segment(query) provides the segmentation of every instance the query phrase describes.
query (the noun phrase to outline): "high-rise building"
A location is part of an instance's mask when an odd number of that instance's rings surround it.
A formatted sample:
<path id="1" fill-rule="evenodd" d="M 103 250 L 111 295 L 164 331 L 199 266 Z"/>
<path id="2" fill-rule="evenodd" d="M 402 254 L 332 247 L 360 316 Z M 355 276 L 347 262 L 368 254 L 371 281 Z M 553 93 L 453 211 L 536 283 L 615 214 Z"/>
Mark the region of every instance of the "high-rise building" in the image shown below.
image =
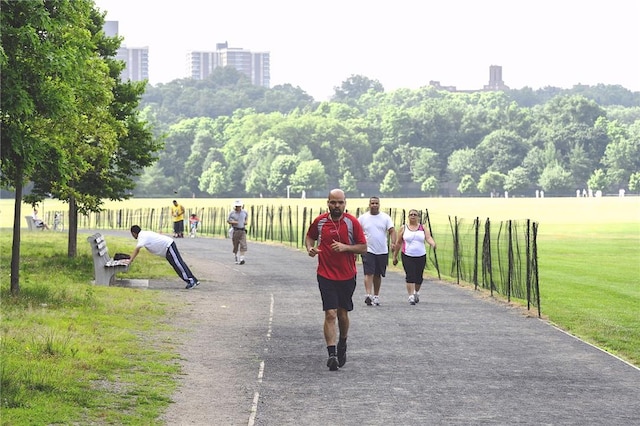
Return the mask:
<path id="1" fill-rule="evenodd" d="M 125 67 L 121 74 L 121 80 L 141 81 L 149 79 L 149 74 L 148 47 L 126 47 L 126 45 L 121 45 L 116 54 L 116 59 L 124 61 Z M 105 21 L 103 29 L 106 35 L 110 37 L 114 37 L 119 35 L 119 25 L 118 21 Z"/>
<path id="2" fill-rule="evenodd" d="M 229 66 L 248 76 L 252 84 L 270 88 L 270 56 L 269 52 L 253 52 L 239 48 L 229 48 L 227 42 L 216 44 L 216 50 L 212 52 L 192 51 L 187 54 L 187 75 L 194 79 L 203 79 L 210 75 L 215 68 Z"/>

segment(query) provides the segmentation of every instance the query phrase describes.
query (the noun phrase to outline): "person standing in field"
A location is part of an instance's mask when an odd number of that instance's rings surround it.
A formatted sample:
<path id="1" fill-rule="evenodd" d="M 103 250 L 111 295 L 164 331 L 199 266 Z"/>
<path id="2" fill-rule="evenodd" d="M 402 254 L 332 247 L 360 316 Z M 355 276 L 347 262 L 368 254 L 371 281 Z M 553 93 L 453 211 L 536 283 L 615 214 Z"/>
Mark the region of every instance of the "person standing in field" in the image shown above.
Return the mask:
<path id="1" fill-rule="evenodd" d="M 362 257 L 364 277 L 365 297 L 365 304 L 379 306 L 380 302 L 379 296 L 382 278 L 385 276 L 389 258 L 389 253 L 387 236 L 389 236 L 392 250 L 393 251 L 397 237 L 393 222 L 389 215 L 380 211 L 380 201 L 379 197 L 371 197 L 369 200 L 369 210 L 357 218 L 360 223 L 366 236 L 367 246 L 367 251 Z"/>
<path id="2" fill-rule="evenodd" d="M 324 335 L 329 357 L 326 364 L 332 372 L 344 366 L 346 362 L 347 341 L 349 326 L 349 311 L 353 310 L 353 303 L 352 298 L 356 285 L 356 276 L 357 272 L 355 260 L 357 254 L 364 254 L 367 249 L 366 239 L 360 223 L 354 216 L 345 212 L 346 204 L 346 198 L 344 192 L 340 189 L 332 189 L 329 194 L 327 204 L 329 211 L 316 217 L 308 229 L 305 240 L 306 249 L 310 257 L 318 256 L 317 279 L 323 305 L 324 317 Z M 336 320 L 340 338 L 337 340 Z"/>
<path id="3" fill-rule="evenodd" d="M 408 223 L 404 224 L 400 229 L 393 253 L 393 264 L 397 266 L 398 260 L 398 254 L 401 250 L 402 261 L 405 274 L 406 287 L 409 295 L 408 299 L 409 305 L 414 305 L 420 302 L 420 289 L 423 282 L 423 275 L 427 260 L 425 242 L 435 249 L 436 244 L 428 229 L 425 228 L 419 219 L 419 212 L 412 208 L 409 212 L 409 218 Z"/>
<path id="4" fill-rule="evenodd" d="M 140 250 L 144 247 L 152 254 L 165 257 L 180 278 L 187 283 L 185 289 L 192 289 L 200 284 L 182 258 L 175 243 L 172 238 L 152 231 L 142 231 L 138 225 L 133 225 L 130 230 L 133 237 L 137 240 L 137 244 L 129 259 L 126 259 L 130 265 L 138 255 Z"/>
<path id="5" fill-rule="evenodd" d="M 173 200 L 171 208 L 171 212 L 173 219 L 174 238 L 184 238 L 184 216 L 185 210 L 183 206 L 179 204 L 176 200 Z"/>
<path id="6" fill-rule="evenodd" d="M 245 254 L 247 250 L 246 229 L 248 222 L 248 212 L 243 209 L 243 205 L 241 200 L 236 200 L 234 203 L 234 209 L 230 212 L 227 222 L 233 227 L 231 238 L 232 239 L 233 251 L 235 258 L 235 263 L 241 265 L 245 265 Z"/>

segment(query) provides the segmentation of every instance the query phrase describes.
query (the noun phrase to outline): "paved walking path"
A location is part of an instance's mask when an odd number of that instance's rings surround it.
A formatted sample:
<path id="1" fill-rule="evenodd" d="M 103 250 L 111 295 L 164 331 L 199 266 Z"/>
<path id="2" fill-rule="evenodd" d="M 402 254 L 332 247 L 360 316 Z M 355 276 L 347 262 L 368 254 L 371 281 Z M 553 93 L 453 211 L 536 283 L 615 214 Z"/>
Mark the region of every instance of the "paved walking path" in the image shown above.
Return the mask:
<path id="1" fill-rule="evenodd" d="M 327 355 L 322 332 L 323 315 L 315 275 L 316 260 L 293 248 L 250 242 L 246 265 L 234 265 L 229 239 L 196 238 L 176 241 L 181 252 L 203 284 L 188 292 L 178 279 L 150 282 L 150 288 L 168 292 L 174 300 L 186 302 L 186 310 L 175 320 L 185 331 L 180 335 L 183 370 L 179 389 L 163 420 L 170 425 L 611 425 L 640 425 L 640 370 L 557 329 L 535 317 L 457 285 L 431 281 L 423 284 L 420 304 L 411 307 L 407 302 L 402 274 L 391 270 L 383 281 L 380 307 L 365 306 L 361 275 L 358 282 L 348 344 L 348 363 L 335 373 L 325 366 Z"/>

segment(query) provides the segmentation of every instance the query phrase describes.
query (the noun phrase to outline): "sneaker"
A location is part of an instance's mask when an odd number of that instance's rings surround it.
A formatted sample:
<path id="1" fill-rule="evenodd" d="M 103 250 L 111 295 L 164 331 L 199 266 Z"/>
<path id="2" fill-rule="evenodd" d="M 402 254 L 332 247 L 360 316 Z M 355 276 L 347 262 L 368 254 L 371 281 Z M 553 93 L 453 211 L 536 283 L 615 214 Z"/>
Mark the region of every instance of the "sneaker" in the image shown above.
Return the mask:
<path id="1" fill-rule="evenodd" d="M 199 285 L 200 284 L 199 281 L 195 281 L 188 284 L 187 285 L 185 288 L 186 289 L 192 289 Z"/>
<path id="2" fill-rule="evenodd" d="M 414 300 L 416 304 L 419 303 L 419 295 L 418 293 L 414 293 Z"/>
<path id="3" fill-rule="evenodd" d="M 373 305 L 380 306 L 379 296 L 375 295 L 373 297 Z"/>
<path id="4" fill-rule="evenodd" d="M 239 262 L 240 265 L 244 265 L 245 264 L 245 260 L 244 259 Z"/>
<path id="5" fill-rule="evenodd" d="M 339 367 L 339 362 L 337 356 L 333 355 L 328 357 L 327 366 L 329 369 L 331 371 L 337 371 Z"/>
<path id="6" fill-rule="evenodd" d="M 347 349 L 347 345 L 345 343 L 343 347 L 340 343 L 339 343 L 337 347 L 337 353 L 338 365 L 341 369 L 346 363 L 347 359 L 346 353 Z"/>
<path id="7" fill-rule="evenodd" d="M 414 295 L 410 295 L 412 296 L 409 296 L 408 301 L 410 305 L 414 305 L 416 304 Z"/>
<path id="8" fill-rule="evenodd" d="M 372 299 L 370 295 L 367 295 L 364 302 L 365 302 L 366 305 L 371 306 L 372 304 Z"/>

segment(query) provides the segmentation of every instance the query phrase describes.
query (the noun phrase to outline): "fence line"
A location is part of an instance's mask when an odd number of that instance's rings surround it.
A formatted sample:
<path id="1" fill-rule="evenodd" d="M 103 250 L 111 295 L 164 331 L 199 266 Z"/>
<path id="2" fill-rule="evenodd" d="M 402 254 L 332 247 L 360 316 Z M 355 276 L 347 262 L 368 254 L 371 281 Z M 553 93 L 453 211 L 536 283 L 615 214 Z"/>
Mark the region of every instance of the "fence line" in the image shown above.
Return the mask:
<path id="1" fill-rule="evenodd" d="M 464 281 L 490 291 L 491 295 L 495 292 L 504 296 L 510 301 L 515 298 L 527 301 L 527 308 L 537 307 L 538 316 L 541 316 L 538 272 L 537 241 L 538 223 L 528 220 L 510 220 L 493 223 L 488 217 L 483 224 L 477 216 L 471 221 L 454 216 L 448 218 L 448 227 L 433 227 L 426 208 L 418 213 L 422 223 L 427 225 L 437 243 L 438 252 L 428 247 L 427 269 L 436 271 L 440 279 L 442 273 L 459 282 Z M 304 247 L 306 230 L 316 216 L 326 210 L 320 209 L 316 212 L 311 208 L 303 207 L 255 205 L 249 208 L 248 239 L 256 241 L 272 241 L 297 247 Z M 110 210 L 78 216 L 78 228 L 99 229 L 128 229 L 135 224 L 164 233 L 172 233 L 173 223 L 169 206 L 160 209 L 148 208 Z M 199 234 L 227 238 L 229 226 L 227 222 L 228 210 L 223 207 L 196 208 L 187 209 L 185 216 L 185 229 L 188 229 L 188 219 L 191 213 L 196 213 L 200 219 Z M 408 211 L 404 209 L 386 209 L 386 213 L 390 215 L 394 224 L 404 224 L 407 218 Z M 353 215 L 358 216 L 367 210 L 358 208 Z M 438 263 L 438 253 L 442 262 Z"/>

